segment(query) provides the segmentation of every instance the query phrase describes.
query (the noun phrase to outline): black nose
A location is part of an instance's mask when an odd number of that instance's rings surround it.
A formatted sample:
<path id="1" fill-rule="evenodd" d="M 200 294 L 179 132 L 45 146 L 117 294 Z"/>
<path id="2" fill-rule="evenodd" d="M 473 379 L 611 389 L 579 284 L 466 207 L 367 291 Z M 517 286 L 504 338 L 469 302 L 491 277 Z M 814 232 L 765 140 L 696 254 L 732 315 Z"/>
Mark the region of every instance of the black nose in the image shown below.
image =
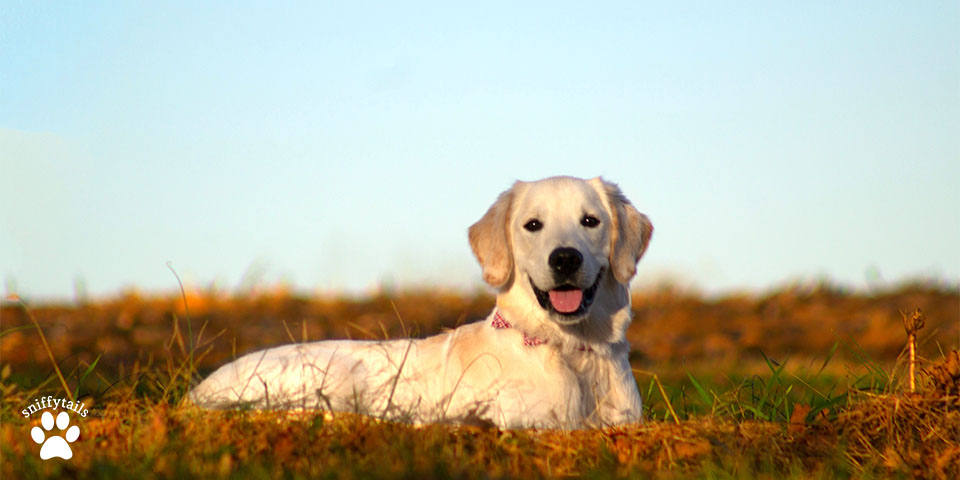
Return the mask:
<path id="1" fill-rule="evenodd" d="M 577 249 L 566 247 L 562 247 L 554 250 L 550 255 L 548 261 L 549 266 L 558 274 L 565 275 L 570 275 L 577 271 L 582 264 L 583 258 L 581 253 Z"/>

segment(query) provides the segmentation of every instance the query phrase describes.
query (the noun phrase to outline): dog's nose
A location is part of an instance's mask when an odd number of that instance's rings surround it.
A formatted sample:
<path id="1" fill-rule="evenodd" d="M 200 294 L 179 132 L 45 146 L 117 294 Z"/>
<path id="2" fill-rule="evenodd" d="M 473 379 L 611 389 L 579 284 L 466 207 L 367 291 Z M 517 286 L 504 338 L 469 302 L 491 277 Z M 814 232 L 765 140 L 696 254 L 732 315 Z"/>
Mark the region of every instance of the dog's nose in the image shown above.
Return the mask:
<path id="1" fill-rule="evenodd" d="M 562 247 L 554 250 L 550 255 L 548 261 L 549 266 L 557 273 L 563 275 L 570 275 L 577 271 L 582 264 L 583 258 L 581 253 L 577 249 L 566 247 Z"/>

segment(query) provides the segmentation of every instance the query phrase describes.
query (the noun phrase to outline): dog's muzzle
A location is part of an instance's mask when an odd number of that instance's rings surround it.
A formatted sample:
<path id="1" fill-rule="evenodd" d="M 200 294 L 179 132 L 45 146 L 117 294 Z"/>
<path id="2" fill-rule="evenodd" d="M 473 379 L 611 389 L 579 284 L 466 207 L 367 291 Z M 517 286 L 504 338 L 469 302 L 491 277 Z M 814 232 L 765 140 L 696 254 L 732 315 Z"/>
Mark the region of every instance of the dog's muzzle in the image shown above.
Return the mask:
<path id="1" fill-rule="evenodd" d="M 545 291 L 538 288 L 531 277 L 530 282 L 532 288 L 541 307 L 553 313 L 568 317 L 576 317 L 585 314 L 592 304 L 594 300 L 602 277 L 606 269 L 600 269 L 592 285 L 585 289 L 581 289 L 569 284 L 557 286 L 552 289 Z"/>

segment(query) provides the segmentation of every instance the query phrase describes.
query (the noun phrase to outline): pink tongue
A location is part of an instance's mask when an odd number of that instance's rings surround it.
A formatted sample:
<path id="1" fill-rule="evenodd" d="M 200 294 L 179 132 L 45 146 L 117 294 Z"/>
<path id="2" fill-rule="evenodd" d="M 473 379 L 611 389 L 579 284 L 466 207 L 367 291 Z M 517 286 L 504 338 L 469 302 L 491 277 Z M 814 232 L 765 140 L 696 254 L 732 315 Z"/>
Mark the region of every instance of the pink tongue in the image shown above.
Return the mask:
<path id="1" fill-rule="evenodd" d="M 573 290 L 549 290 L 549 296 L 552 304 L 555 310 L 562 313 L 571 313 L 576 311 L 580 306 L 582 298 L 582 290 L 575 289 Z"/>

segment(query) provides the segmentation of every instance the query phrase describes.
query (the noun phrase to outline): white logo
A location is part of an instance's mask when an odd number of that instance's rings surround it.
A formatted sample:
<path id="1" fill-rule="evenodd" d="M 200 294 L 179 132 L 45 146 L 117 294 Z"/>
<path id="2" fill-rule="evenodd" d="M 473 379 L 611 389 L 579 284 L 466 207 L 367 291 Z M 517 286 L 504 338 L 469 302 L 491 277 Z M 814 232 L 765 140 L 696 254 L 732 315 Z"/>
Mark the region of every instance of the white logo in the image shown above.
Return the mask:
<path id="1" fill-rule="evenodd" d="M 60 412 L 56 418 L 56 427 L 60 430 L 65 432 L 64 436 L 56 435 L 47 437 L 47 434 L 43 431 L 50 432 L 54 426 L 54 416 L 48 411 L 44 411 L 41 417 L 41 424 L 44 429 L 34 426 L 31 431 L 31 437 L 36 444 L 41 444 L 40 458 L 46 460 L 55 457 L 59 457 L 63 459 L 68 459 L 72 458 L 73 454 L 69 444 L 77 440 L 80 433 L 79 427 L 75 425 L 69 427 L 70 421 L 69 415 L 64 411 Z"/>

